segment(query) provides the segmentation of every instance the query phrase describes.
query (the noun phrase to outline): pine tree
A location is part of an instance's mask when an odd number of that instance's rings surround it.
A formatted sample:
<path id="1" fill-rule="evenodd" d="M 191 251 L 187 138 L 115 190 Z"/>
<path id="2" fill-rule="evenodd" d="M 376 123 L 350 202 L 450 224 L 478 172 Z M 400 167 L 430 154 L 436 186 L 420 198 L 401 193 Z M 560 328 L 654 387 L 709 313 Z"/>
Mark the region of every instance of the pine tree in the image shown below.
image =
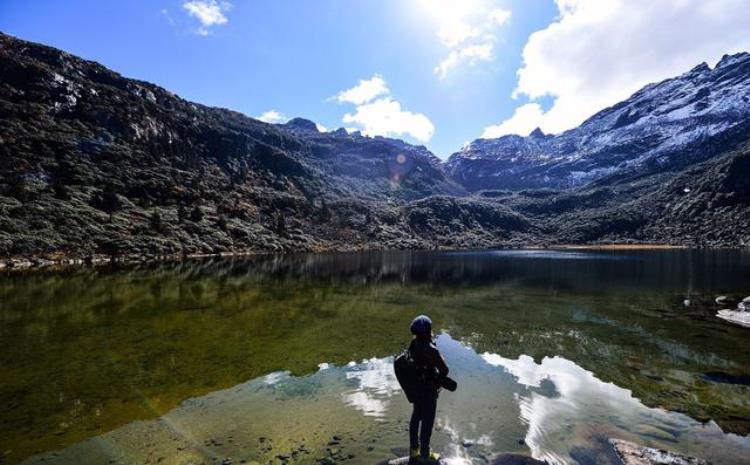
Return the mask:
<path id="1" fill-rule="evenodd" d="M 7 191 L 8 195 L 15 198 L 21 202 L 26 202 L 30 197 L 30 193 L 26 179 L 23 173 L 11 171 L 5 175 L 8 188 Z"/>
<path id="2" fill-rule="evenodd" d="M 99 201 L 99 208 L 103 211 L 109 214 L 109 222 L 111 223 L 113 218 L 113 214 L 118 211 L 122 209 L 123 205 L 114 189 L 109 185 L 101 194 Z"/>
<path id="3" fill-rule="evenodd" d="M 191 210 L 190 215 L 190 220 L 193 222 L 201 222 L 203 218 L 203 213 L 199 206 L 196 206 Z"/>
<path id="4" fill-rule="evenodd" d="M 66 201 L 70 200 L 71 196 L 68 187 L 64 184 L 62 180 L 58 178 L 55 180 L 53 185 L 54 195 L 56 199 Z"/>
<path id="5" fill-rule="evenodd" d="M 286 228 L 285 219 L 283 213 L 278 210 L 275 215 L 275 223 L 274 228 L 277 235 L 283 237 L 286 235 Z"/>
<path id="6" fill-rule="evenodd" d="M 217 220 L 217 225 L 221 230 L 226 232 L 228 228 L 228 221 L 225 215 L 220 215 Z"/>
<path id="7" fill-rule="evenodd" d="M 179 205 L 177 213 L 178 221 L 179 223 L 183 223 L 187 217 L 187 211 L 184 205 Z"/>
<path id="8" fill-rule="evenodd" d="M 150 219 L 150 226 L 153 231 L 161 233 L 163 230 L 163 225 L 164 227 L 160 213 L 157 211 L 155 211 L 151 214 Z"/>

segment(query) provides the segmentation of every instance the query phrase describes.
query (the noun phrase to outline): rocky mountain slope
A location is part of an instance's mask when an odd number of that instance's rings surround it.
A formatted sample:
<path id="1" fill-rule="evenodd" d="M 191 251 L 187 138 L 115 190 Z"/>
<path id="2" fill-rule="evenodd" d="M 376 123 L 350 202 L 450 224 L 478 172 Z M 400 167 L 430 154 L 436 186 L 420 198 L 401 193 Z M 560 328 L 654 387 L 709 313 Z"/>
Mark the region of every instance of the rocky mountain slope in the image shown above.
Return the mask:
<path id="1" fill-rule="evenodd" d="M 687 160 L 684 154 L 691 147 L 750 119 L 750 53 L 726 55 L 712 70 L 705 62 L 678 77 L 645 86 L 628 99 L 593 115 L 580 126 L 556 136 L 545 135 L 538 129 L 526 137 L 512 135 L 493 139 L 478 139 L 450 157 L 447 166 L 452 177 L 472 191 L 483 189 L 570 188 L 625 170 L 659 171 L 683 167 L 702 160 L 701 154 Z"/>
<path id="2" fill-rule="evenodd" d="M 395 206 L 436 194 L 457 195 L 465 190 L 447 178 L 438 159 L 424 148 L 385 138 L 369 138 L 344 132 L 319 133 L 312 123 L 297 119 L 281 127 L 267 124 L 228 110 L 212 108 L 188 102 L 157 86 L 123 77 L 99 65 L 54 49 L 0 34 L 0 184 L 0 255 L 34 254 L 133 253 L 139 254 L 210 253 L 245 250 L 320 249 L 344 247 L 366 241 L 366 237 L 351 238 L 353 229 L 359 230 L 375 216 L 383 214 L 386 229 L 400 217 Z"/>
<path id="3" fill-rule="evenodd" d="M 345 185 L 347 190 L 336 194 L 368 199 L 413 200 L 436 194 L 462 195 L 466 193 L 464 188 L 446 177 L 440 160 L 423 146 L 414 146 L 399 140 L 377 136 L 373 138 L 362 136 L 358 131 L 350 134 L 343 128 L 330 132 L 320 132 L 314 122 L 300 118 L 295 118 L 285 124 L 277 125 L 283 130 L 292 134 L 301 140 L 310 149 L 305 153 L 306 161 L 314 163 L 329 180 L 332 188 L 340 188 Z"/>
<path id="4" fill-rule="evenodd" d="M 444 164 L 425 148 L 382 137 L 372 138 L 344 131 L 319 132 L 314 122 L 298 118 L 281 125 L 266 124 L 233 111 L 194 104 L 152 84 L 125 78 L 97 64 L 48 47 L 0 35 L 0 257 L 81 258 L 95 256 L 149 256 L 260 251 L 509 246 L 568 242 L 627 241 L 739 246 L 750 244 L 747 169 L 750 133 L 746 101 L 750 61 L 746 54 L 725 58 L 713 71 L 702 66 L 676 79 L 649 86 L 629 100 L 596 115 L 579 128 L 558 136 L 511 137 L 477 142 Z M 683 95 L 681 109 L 667 110 L 677 94 Z M 500 146 L 510 158 L 479 148 Z M 548 146 L 558 150 L 542 163 Z"/>
<path id="5" fill-rule="evenodd" d="M 622 243 L 661 243 L 694 246 L 750 246 L 750 182 L 746 176 L 750 167 L 750 122 L 745 122 L 733 131 L 710 138 L 700 148 L 707 160 L 689 166 L 676 172 L 670 171 L 631 173 L 603 178 L 582 188 L 562 191 L 546 190 L 529 190 L 517 192 L 506 192 L 502 200 L 511 209 L 523 215 L 530 223 L 541 225 L 541 237 L 551 238 L 549 242 L 576 243 L 607 242 Z"/>

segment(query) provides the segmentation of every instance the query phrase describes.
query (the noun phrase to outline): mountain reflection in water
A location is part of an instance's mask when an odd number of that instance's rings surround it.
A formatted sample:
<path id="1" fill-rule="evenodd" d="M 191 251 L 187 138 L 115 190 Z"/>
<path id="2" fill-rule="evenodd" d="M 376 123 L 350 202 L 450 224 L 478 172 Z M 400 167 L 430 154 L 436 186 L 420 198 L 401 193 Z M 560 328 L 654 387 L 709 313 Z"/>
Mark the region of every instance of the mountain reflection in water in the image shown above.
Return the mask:
<path id="1" fill-rule="evenodd" d="M 645 407 L 627 390 L 601 380 L 574 363 L 561 357 L 544 358 L 539 364 L 526 355 L 512 360 L 493 353 L 480 354 L 443 333 L 436 340 L 460 384 L 456 393 L 441 392 L 434 445 L 448 457 L 480 463 L 498 452 L 522 452 L 554 464 L 572 464 L 587 458 L 600 462 L 610 455 L 603 440 L 616 437 L 712 459 L 717 464 L 742 464 L 750 454 L 750 438 L 725 433 L 714 423 L 702 424 L 682 414 Z M 33 457 L 26 463 L 99 463 L 103 459 L 139 463 L 158 455 L 165 464 L 225 458 L 263 462 L 267 458 L 286 454 L 296 440 L 323 449 L 331 436 L 339 437 L 336 445 L 352 456 L 346 463 L 375 463 L 393 454 L 389 450 L 406 444 L 405 428 L 410 411 L 392 371 L 392 356 L 338 366 L 323 363 L 318 372 L 300 378 L 281 371 L 203 397 L 188 400 L 161 418 L 150 422 L 136 422 L 54 454 Z M 257 449 L 258 437 L 275 446 L 265 454 Z M 313 457 L 301 458 L 300 463 L 313 462 Z"/>
<path id="2" fill-rule="evenodd" d="M 305 437 L 307 449 L 327 444 L 342 424 L 357 435 L 365 451 L 348 460 L 354 441 L 338 452 L 349 461 L 392 456 L 391 448 L 403 443 L 407 407 L 395 388 L 387 356 L 402 350 L 408 339 L 408 323 L 416 313 L 428 312 L 441 330 L 480 354 L 500 354 L 504 366 L 494 366 L 471 351 L 452 350 L 457 377 L 469 365 L 459 392 L 443 394 L 438 435 L 447 449 L 468 439 L 473 457 L 499 451 L 549 453 L 585 462 L 605 425 L 619 424 L 615 417 L 604 423 L 565 414 L 559 431 L 536 418 L 555 417 L 565 384 L 563 365 L 550 372 L 548 367 L 565 360 L 580 369 L 567 377 L 583 383 L 589 375 L 606 383 L 583 391 L 604 391 L 611 382 L 644 405 L 681 413 L 708 424 L 701 430 L 706 438 L 719 429 L 744 435 L 750 433 L 750 387 L 746 382 L 750 365 L 747 331 L 716 318 L 716 295 L 737 299 L 749 295 L 750 252 L 716 250 L 532 251 L 400 252 L 266 256 L 0 274 L 0 397 L 5 401 L 0 420 L 0 462 L 14 465 L 31 456 L 76 446 L 145 420 L 179 417 L 189 399 L 215 399 L 205 396 L 253 378 L 254 399 L 242 413 L 258 424 L 257 436 L 277 437 L 271 450 L 291 448 Z M 658 417 L 653 421 L 630 418 L 632 433 L 666 443 L 689 444 Z M 247 435 L 241 441 L 246 449 L 262 451 L 270 447 Z M 513 374 L 526 381 L 525 371 L 539 376 L 538 383 L 517 381 Z M 599 402 L 574 411 L 596 412 L 604 409 Z M 293 460 L 302 463 L 317 453 L 298 452 Z M 567 449 L 557 444 L 562 441 L 590 446 Z M 238 412 L 208 409 L 234 419 Z M 219 415 L 208 429 L 222 430 Z M 296 418 L 298 423 L 281 421 L 280 414 Z"/>

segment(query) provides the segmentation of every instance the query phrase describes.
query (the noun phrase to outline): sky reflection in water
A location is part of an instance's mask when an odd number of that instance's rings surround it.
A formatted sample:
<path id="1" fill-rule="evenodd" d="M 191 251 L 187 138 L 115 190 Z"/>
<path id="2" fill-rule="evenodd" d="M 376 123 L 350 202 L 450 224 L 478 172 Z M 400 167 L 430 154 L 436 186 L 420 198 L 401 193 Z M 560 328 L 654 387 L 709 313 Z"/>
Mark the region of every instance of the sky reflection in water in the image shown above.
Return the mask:
<path id="1" fill-rule="evenodd" d="M 441 392 L 435 438 L 436 447 L 448 457 L 479 463 L 498 452 L 520 452 L 557 464 L 577 463 L 583 457 L 605 457 L 603 438 L 616 437 L 712 459 L 714 463 L 739 464 L 750 452 L 750 438 L 724 433 L 714 422 L 703 425 L 684 415 L 643 406 L 628 390 L 601 381 L 592 373 L 562 357 L 546 357 L 539 364 L 525 354 L 513 360 L 488 351 L 479 355 L 470 347 L 442 333 L 436 340 L 460 385 L 455 393 Z M 175 433 L 195 446 L 212 442 L 205 438 L 237 437 L 261 435 L 273 438 L 275 433 L 272 423 L 278 423 L 276 430 L 292 437 L 304 431 L 324 430 L 332 426 L 337 434 L 354 440 L 349 450 L 357 451 L 350 463 L 373 463 L 386 457 L 373 455 L 362 449 L 370 443 L 354 435 L 378 437 L 384 446 L 401 447 L 406 441 L 405 427 L 410 411 L 392 370 L 392 356 L 339 366 L 322 364 L 318 373 L 297 378 L 286 372 L 276 372 L 234 387 L 185 402 L 159 420 L 133 423 L 112 432 L 69 448 L 53 459 L 52 463 L 71 463 L 85 457 L 80 463 L 95 463 L 97 456 L 92 450 L 109 449 L 115 457 L 135 457 L 143 453 L 138 437 L 148 437 L 154 446 L 174 439 Z M 234 457 L 255 453 L 249 443 L 239 443 Z M 217 451 L 201 446 L 203 456 L 218 456 Z M 168 430 L 161 439 L 160 429 Z M 43 458 L 35 456 L 30 463 Z"/>
<path id="2" fill-rule="evenodd" d="M 0 439 L 7 463 L 14 464 L 41 452 L 67 448 L 81 451 L 71 463 L 107 463 L 102 451 L 125 450 L 124 457 L 141 456 L 137 444 L 165 445 L 159 455 L 177 460 L 174 449 L 201 454 L 206 447 L 221 455 L 266 462 L 274 456 L 259 457 L 258 436 L 274 438 L 274 451 L 304 442 L 313 452 L 297 460 L 301 463 L 324 450 L 332 435 L 346 436 L 353 463 L 375 463 L 403 445 L 410 407 L 396 387 L 387 356 L 403 347 L 409 334 L 406 328 L 415 311 L 427 311 L 448 334 L 439 340 L 461 385 L 457 393 L 442 393 L 435 444 L 453 456 L 488 457 L 499 451 L 529 453 L 559 461 L 585 460 L 603 447 L 601 438 L 616 436 L 712 458 L 717 463 L 737 463 L 736 454 L 747 451 L 745 439 L 723 435 L 714 423 L 703 426 L 685 416 L 642 407 L 661 406 L 699 419 L 715 418 L 725 431 L 745 432 L 750 428 L 748 386 L 738 383 L 748 373 L 747 331 L 716 318 L 716 295 L 741 298 L 750 293 L 745 277 L 750 269 L 750 256 L 743 251 L 681 251 L 573 252 L 587 259 L 552 259 L 538 251 L 446 253 L 436 252 L 262 256 L 239 260 L 215 260 L 5 277 L 0 283 L 1 365 L 5 378 L 0 385 L 5 403 Z M 160 417 L 173 426 L 158 442 L 135 421 Z M 205 442 L 220 436 L 223 446 Z M 99 453 L 86 445 L 92 437 Z M 160 423 L 147 422 L 157 432 Z"/>

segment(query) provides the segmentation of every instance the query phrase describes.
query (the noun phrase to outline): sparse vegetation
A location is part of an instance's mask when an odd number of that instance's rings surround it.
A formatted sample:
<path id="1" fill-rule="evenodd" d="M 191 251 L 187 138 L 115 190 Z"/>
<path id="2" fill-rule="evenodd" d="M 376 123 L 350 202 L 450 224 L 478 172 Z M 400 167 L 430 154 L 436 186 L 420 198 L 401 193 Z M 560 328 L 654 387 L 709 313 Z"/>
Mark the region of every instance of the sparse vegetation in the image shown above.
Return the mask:
<path id="1" fill-rule="evenodd" d="M 0 35 L 0 65 L 4 68 L 0 92 L 0 140 L 0 257 L 88 257 L 95 253 L 141 257 L 235 251 L 301 251 L 422 248 L 474 248 L 584 242 L 661 242 L 690 245 L 743 246 L 750 244 L 750 193 L 747 182 L 749 123 L 690 148 L 685 157 L 705 161 L 664 172 L 606 178 L 576 190 L 490 190 L 469 194 L 445 173 L 440 161 L 426 149 L 391 139 L 365 137 L 340 131 L 320 134 L 309 121 L 297 119 L 283 126 L 268 125 L 233 112 L 190 103 L 148 83 L 125 79 L 103 67 L 56 50 Z M 58 106 L 60 86 L 54 75 L 63 76 L 66 93 L 90 88 L 96 92 L 81 92 L 74 106 Z M 397 183 L 390 176 L 397 154 L 407 155 Z"/>

